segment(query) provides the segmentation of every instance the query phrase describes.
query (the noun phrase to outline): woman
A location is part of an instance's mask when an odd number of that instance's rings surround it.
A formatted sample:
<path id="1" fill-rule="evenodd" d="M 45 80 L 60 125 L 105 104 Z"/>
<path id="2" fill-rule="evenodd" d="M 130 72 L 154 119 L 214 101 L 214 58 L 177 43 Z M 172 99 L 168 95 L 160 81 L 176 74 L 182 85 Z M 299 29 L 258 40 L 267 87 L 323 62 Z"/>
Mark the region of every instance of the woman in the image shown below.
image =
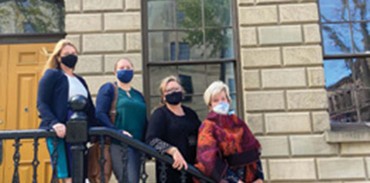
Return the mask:
<path id="1" fill-rule="evenodd" d="M 134 74 L 133 70 L 134 66 L 128 58 L 124 58 L 117 61 L 114 67 L 114 73 L 116 77 L 116 84 L 111 82 L 106 83 L 99 89 L 96 102 L 96 117 L 102 125 L 114 129 L 121 131 L 124 134 L 132 137 L 143 142 L 146 127 L 147 125 L 146 110 L 146 106 L 144 98 L 142 94 L 131 86 L 131 82 Z M 113 171 L 119 182 L 123 182 L 126 180 L 130 183 L 139 183 L 140 167 L 141 163 L 140 159 L 142 154 L 130 147 L 128 148 L 127 177 L 124 176 L 122 157 L 123 146 L 121 146 L 119 141 L 115 141 L 113 140 L 110 146 L 110 152 L 112 160 Z M 112 102 L 115 102 L 116 110 L 115 118 L 112 124 L 110 113 Z M 115 91 L 115 87 L 118 87 L 118 98 L 114 101 Z"/>
<path id="2" fill-rule="evenodd" d="M 171 183 L 174 182 L 181 182 L 180 178 L 181 174 L 178 170 L 187 169 L 187 163 L 193 164 L 195 160 L 196 150 L 196 143 L 198 127 L 200 126 L 200 121 L 196 113 L 191 109 L 181 104 L 181 101 L 183 97 L 183 90 L 177 78 L 173 76 L 170 76 L 163 79 L 160 85 L 161 100 L 164 105 L 156 109 L 151 116 L 148 127 L 146 139 L 146 142 L 152 146 L 162 154 L 167 154 L 173 157 L 174 161 L 172 168 L 168 167 L 166 168 L 167 182 Z M 160 165 L 157 161 L 156 168 L 157 182 L 160 182 Z M 187 183 L 192 181 L 191 177 L 187 177 Z"/>
<path id="3" fill-rule="evenodd" d="M 57 43 L 45 66 L 42 78 L 39 83 L 37 105 L 41 120 L 40 129 L 55 130 L 58 139 L 56 148 L 53 143 L 54 138 L 47 138 L 47 146 L 51 156 L 56 150 L 58 159 L 57 158 L 56 170 L 57 178 L 62 179 L 67 183 L 72 182 L 71 177 L 72 166 L 70 144 L 66 143 L 64 139 L 66 132 L 66 123 L 69 119 L 72 113 L 71 109 L 68 106 L 68 102 L 70 98 L 76 95 L 81 95 L 87 98 L 87 104 L 85 112 L 87 113 L 89 126 L 95 125 L 95 111 L 86 82 L 79 76 L 74 73 L 74 69 L 78 59 L 76 47 L 68 40 L 63 39 Z"/>
<path id="4" fill-rule="evenodd" d="M 199 129 L 197 152 L 197 162 L 195 166 L 202 172 L 213 179 L 217 182 L 242 183 L 240 182 L 253 183 L 261 183 L 263 179 L 263 174 L 260 159 L 260 145 L 247 126 L 246 123 L 230 112 L 229 108 L 231 100 L 229 93 L 229 89 L 227 85 L 220 81 L 215 81 L 206 90 L 204 94 L 204 100 L 210 111 L 206 118 Z"/>

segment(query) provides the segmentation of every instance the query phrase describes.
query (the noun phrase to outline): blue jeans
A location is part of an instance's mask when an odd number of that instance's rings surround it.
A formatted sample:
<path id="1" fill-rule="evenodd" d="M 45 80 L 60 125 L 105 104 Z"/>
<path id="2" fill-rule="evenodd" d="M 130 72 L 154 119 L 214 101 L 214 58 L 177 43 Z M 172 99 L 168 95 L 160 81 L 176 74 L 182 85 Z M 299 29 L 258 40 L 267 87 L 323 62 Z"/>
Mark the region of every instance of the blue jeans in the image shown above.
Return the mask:
<path id="1" fill-rule="evenodd" d="M 119 183 L 124 182 L 124 180 L 128 180 L 128 183 L 138 183 L 139 181 L 140 172 L 141 164 L 141 159 L 142 153 L 134 149 L 129 147 L 128 149 L 127 156 L 128 154 L 127 161 L 127 176 L 126 178 L 124 174 L 122 158 L 123 154 L 122 150 L 124 149 L 123 146 L 116 144 L 112 143 L 110 147 L 110 152 L 112 160 L 112 165 L 113 171 Z"/>

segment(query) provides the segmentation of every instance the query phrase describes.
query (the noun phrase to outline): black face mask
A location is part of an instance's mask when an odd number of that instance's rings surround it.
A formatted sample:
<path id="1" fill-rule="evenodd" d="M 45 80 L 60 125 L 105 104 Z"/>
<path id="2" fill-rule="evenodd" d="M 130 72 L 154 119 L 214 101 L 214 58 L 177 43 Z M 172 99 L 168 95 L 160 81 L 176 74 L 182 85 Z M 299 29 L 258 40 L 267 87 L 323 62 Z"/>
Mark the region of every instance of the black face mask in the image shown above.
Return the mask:
<path id="1" fill-rule="evenodd" d="M 173 92 L 169 94 L 165 95 L 166 102 L 172 105 L 176 105 L 180 103 L 181 102 L 183 97 L 183 93 L 180 91 L 176 92 Z"/>
<path id="2" fill-rule="evenodd" d="M 71 54 L 66 56 L 65 56 L 61 58 L 61 62 L 66 66 L 72 69 L 74 68 L 77 62 L 78 58 L 76 55 Z"/>

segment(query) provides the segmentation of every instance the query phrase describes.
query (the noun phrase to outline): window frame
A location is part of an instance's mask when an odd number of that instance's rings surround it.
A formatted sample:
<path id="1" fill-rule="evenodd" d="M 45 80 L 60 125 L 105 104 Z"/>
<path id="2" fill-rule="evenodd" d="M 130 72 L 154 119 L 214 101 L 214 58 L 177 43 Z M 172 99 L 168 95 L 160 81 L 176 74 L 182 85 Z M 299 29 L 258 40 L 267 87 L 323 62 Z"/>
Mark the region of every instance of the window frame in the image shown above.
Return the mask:
<path id="1" fill-rule="evenodd" d="M 143 80 L 143 91 L 147 105 L 150 100 L 150 80 L 149 76 L 150 67 L 161 66 L 171 66 L 192 65 L 196 66 L 197 65 L 213 64 L 228 63 L 232 62 L 234 66 L 235 88 L 235 94 L 237 98 L 236 105 L 238 116 L 244 119 L 244 104 L 242 82 L 240 56 L 239 31 L 238 22 L 237 4 L 236 0 L 230 0 L 231 4 L 231 17 L 233 21 L 231 26 L 233 34 L 233 43 L 234 51 L 233 49 L 234 57 L 233 59 L 228 58 L 226 59 L 215 59 L 193 60 L 189 60 L 177 61 L 179 60 L 168 62 L 161 62 L 149 61 L 149 48 L 148 39 L 149 35 L 148 22 L 148 0 L 141 0 L 142 9 L 141 12 L 142 32 L 141 30 L 142 38 L 142 44 Z M 147 107 L 147 115 L 150 116 L 151 109 Z M 166 31 L 170 30 L 173 31 L 178 30 L 175 28 L 173 29 L 166 29 Z"/>
<path id="2" fill-rule="evenodd" d="M 338 54 L 326 54 L 325 51 L 325 43 L 324 45 L 325 40 L 323 34 L 323 25 L 328 24 L 350 24 L 352 28 L 351 27 L 350 33 L 351 31 L 351 44 L 353 45 L 354 42 L 353 37 L 354 34 L 352 29 L 353 29 L 352 25 L 356 23 L 360 23 L 364 22 L 366 23 L 370 23 L 370 20 L 353 20 L 349 18 L 348 20 L 333 21 L 323 22 L 321 16 L 322 16 L 321 11 L 321 5 L 320 0 L 318 1 L 319 23 L 320 33 L 322 50 L 323 56 L 323 63 L 332 61 L 333 62 L 341 62 L 338 60 L 349 59 L 363 59 L 370 58 L 370 52 L 357 52 L 351 51 L 353 52 L 342 54 L 344 53 Z M 330 115 L 329 118 L 330 126 L 335 130 L 340 128 L 342 130 L 344 125 L 345 126 L 355 126 L 357 127 L 352 129 L 357 129 L 358 124 L 364 124 L 367 122 L 365 121 L 359 120 L 347 123 L 336 122 L 332 123 L 330 121 Z M 355 110 L 357 114 L 357 118 L 361 118 L 361 116 L 358 111 L 361 110 L 358 105 L 358 101 L 356 91 L 350 89 L 351 95 L 354 95 L 355 100 L 351 100 L 350 104 L 355 105 Z M 327 100 L 328 108 L 328 113 L 330 113 L 330 105 L 333 105 L 333 108 L 336 108 L 336 104 L 332 102 L 331 98 L 328 97 L 328 102 Z M 347 102 L 347 98 L 344 98 L 345 102 Z M 350 12 L 348 12 L 348 13 L 350 17 Z M 326 87 L 325 85 L 325 89 L 327 89 Z M 348 4 L 347 7 L 345 8 L 348 8 Z"/>

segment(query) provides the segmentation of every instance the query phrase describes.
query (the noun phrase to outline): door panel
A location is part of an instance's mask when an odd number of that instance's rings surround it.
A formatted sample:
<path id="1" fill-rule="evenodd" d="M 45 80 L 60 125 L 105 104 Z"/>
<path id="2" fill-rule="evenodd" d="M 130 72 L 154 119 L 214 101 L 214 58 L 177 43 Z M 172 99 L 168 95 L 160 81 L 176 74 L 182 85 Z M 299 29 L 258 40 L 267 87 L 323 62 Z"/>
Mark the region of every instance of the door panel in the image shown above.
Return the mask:
<path id="1" fill-rule="evenodd" d="M 6 46 L 0 45 L 0 130 L 4 130 L 5 129 L 6 111 L 6 104 L 7 100 L 6 96 L 7 76 L 7 72 L 8 50 L 8 46 Z M 1 178 L 5 176 L 3 174 L 4 172 L 4 166 L 0 166 L 0 181 L 3 179 Z M 4 151 L 5 147 L 3 150 L 3 154 L 5 153 Z M 4 160 L 4 154 L 3 156 L 3 162 Z"/>
<path id="2" fill-rule="evenodd" d="M 26 129 L 37 129 L 39 125 L 40 121 L 38 118 L 36 105 L 38 82 L 41 76 L 41 72 L 48 57 L 41 52 L 45 48 L 50 53 L 54 45 L 54 44 L 22 44 L 18 45 L 14 45 L 2 46 L 7 47 L 8 55 L 5 64 L 10 72 L 7 73 L 7 81 L 5 93 L 1 93 L 1 97 L 7 98 L 6 121 L 3 125 L 3 129 L 21 130 Z M 20 178 L 20 182 L 31 182 L 33 175 L 33 168 L 32 164 L 34 157 L 34 141 L 26 138 L 25 140 L 21 140 L 19 170 Z M 50 178 L 51 173 L 50 158 L 46 148 L 46 144 L 44 139 L 40 139 L 39 142 L 37 158 L 40 163 L 38 167 L 37 176 L 38 182 L 49 182 L 50 180 L 45 181 L 46 177 Z M 8 176 L 0 176 L 0 182 L 11 182 L 13 173 L 14 172 L 13 161 L 14 148 L 13 146 L 14 140 L 4 142 L 4 150 L 3 175 L 10 175 Z"/>

